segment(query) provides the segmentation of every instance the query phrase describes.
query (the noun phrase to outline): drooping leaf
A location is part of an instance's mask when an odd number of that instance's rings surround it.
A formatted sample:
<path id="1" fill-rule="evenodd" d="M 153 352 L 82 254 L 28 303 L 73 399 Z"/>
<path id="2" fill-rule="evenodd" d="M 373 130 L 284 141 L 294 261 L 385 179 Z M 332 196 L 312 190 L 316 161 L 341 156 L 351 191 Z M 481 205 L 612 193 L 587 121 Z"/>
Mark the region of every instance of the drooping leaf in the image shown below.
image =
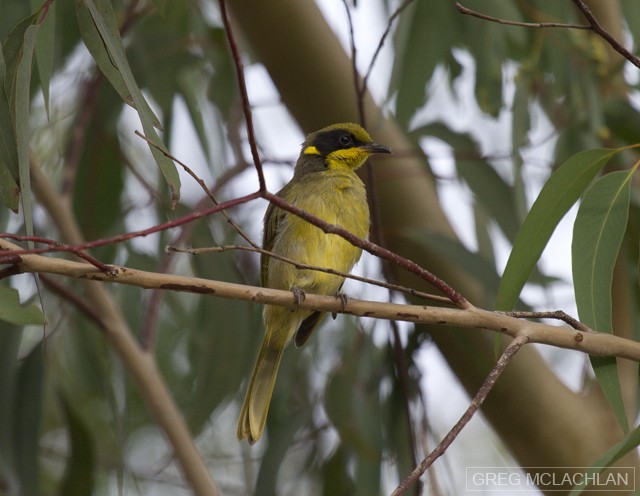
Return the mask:
<path id="1" fill-rule="evenodd" d="M 612 332 L 612 303 L 611 288 L 614 267 L 627 225 L 631 179 L 637 169 L 633 168 L 629 171 L 621 171 L 608 174 L 595 182 L 587 191 L 580 205 L 574 226 L 572 248 L 572 269 L 576 300 L 580 320 L 597 331 L 604 332 Z"/>
<path id="2" fill-rule="evenodd" d="M 9 101 L 14 103 L 16 86 L 15 85 L 18 66 L 23 57 L 24 42 L 27 29 L 37 21 L 37 15 L 33 14 L 21 20 L 10 32 L 2 44 L 3 55 L 6 66 L 5 83 L 5 89 Z M 12 107 L 12 113 L 16 110 Z"/>
<path id="3" fill-rule="evenodd" d="M 161 128 L 160 122 L 151 109 L 135 80 L 130 67 L 128 63 L 112 5 L 108 0 L 83 0 L 94 22 L 111 61 L 114 65 L 122 78 L 140 118 L 145 136 L 163 150 L 163 144 L 154 128 Z M 171 192 L 172 205 L 176 205 L 180 195 L 180 179 L 174 163 L 161 150 L 150 144 L 149 148 L 165 179 Z"/>
<path id="4" fill-rule="evenodd" d="M 29 137 L 29 111 L 31 72 L 32 59 L 38 27 L 34 24 L 37 19 L 37 14 L 25 18 L 14 27 L 2 44 L 3 58 L 2 71 L 4 76 L 3 87 L 4 91 L 0 101 L 2 144 L 2 170 L 2 178 L 8 181 L 1 187 L 5 204 L 16 211 L 18 203 L 18 195 L 22 192 L 24 220 L 27 233 L 32 234 L 33 230 L 28 155 Z M 7 171 L 14 181 L 8 180 Z M 20 189 L 16 188 L 20 183 Z"/>
<path id="5" fill-rule="evenodd" d="M 629 171 L 621 171 L 608 174 L 595 182 L 587 191 L 580 205 L 574 226 L 572 248 L 572 269 L 577 306 L 580 320 L 593 329 L 603 332 L 612 332 L 612 301 L 611 288 L 614 268 L 627 225 L 631 179 L 636 171 L 635 167 Z M 598 381 L 624 430 L 629 430 L 618 375 L 615 357 L 590 357 Z"/>
<path id="6" fill-rule="evenodd" d="M 32 11 L 39 16 L 39 31 L 35 48 L 36 64 L 38 71 L 39 81 L 43 96 L 45 109 L 48 115 L 49 109 L 49 89 L 53 68 L 53 58 L 55 43 L 55 29 L 56 25 L 55 20 L 57 2 L 46 2 L 44 3 L 40 0 L 31 0 L 31 7 Z"/>
<path id="7" fill-rule="evenodd" d="M 18 183 L 19 179 L 17 146 L 12 116 L 9 103 L 5 89 L 5 82 L 6 66 L 2 50 L 0 50 L 0 201 L 3 205 L 17 213 L 19 202 L 19 190 Z"/>
<path id="8" fill-rule="evenodd" d="M 14 115 L 21 194 L 25 227 L 27 234 L 33 235 L 33 216 L 32 207 L 29 152 L 30 134 L 30 93 L 32 69 L 32 63 L 38 30 L 38 25 L 32 24 L 24 31 L 24 42 L 15 72 L 15 85 L 13 106 L 15 110 Z"/>
<path id="9" fill-rule="evenodd" d="M 496 305 L 498 310 L 512 310 L 522 289 L 543 251 L 557 224 L 583 193 L 600 169 L 621 150 L 614 149 L 594 149 L 580 152 L 569 159 L 552 174 L 535 201 L 520 230 L 517 235 L 502 278 Z"/>
<path id="10" fill-rule="evenodd" d="M 135 108 L 134 101 L 121 73 L 113 61 L 90 13 L 83 0 L 76 0 L 76 13 L 78 20 L 78 24 L 83 42 L 91 54 L 95 62 L 101 71 L 125 103 Z"/>

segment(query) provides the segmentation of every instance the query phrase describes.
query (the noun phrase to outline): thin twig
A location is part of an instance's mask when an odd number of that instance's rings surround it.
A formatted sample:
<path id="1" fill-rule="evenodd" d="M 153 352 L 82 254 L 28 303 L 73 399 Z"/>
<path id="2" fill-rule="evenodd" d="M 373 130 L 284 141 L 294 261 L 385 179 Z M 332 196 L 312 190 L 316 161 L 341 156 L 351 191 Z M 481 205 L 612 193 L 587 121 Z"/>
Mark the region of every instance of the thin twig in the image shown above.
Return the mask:
<path id="1" fill-rule="evenodd" d="M 529 337 L 521 335 L 513 340 L 504 351 L 496 364 L 490 372 L 471 402 L 467 409 L 458 421 L 437 446 L 392 493 L 392 496 L 400 496 L 420 478 L 425 472 L 439 457 L 443 455 L 448 448 L 453 442 L 479 409 L 494 386 L 497 380 L 515 355 L 521 347 L 529 342 Z"/>
<path id="2" fill-rule="evenodd" d="M 455 6 L 460 13 L 482 19 L 491 22 L 507 25 L 531 28 L 555 28 L 576 29 L 592 31 L 608 43 L 612 48 L 623 56 L 627 60 L 640 69 L 640 58 L 628 50 L 605 29 L 602 26 L 583 0 L 572 0 L 588 21 L 588 25 L 553 22 L 538 22 L 534 23 L 528 22 L 512 21 L 499 18 L 475 11 L 456 2 Z"/>
<path id="3" fill-rule="evenodd" d="M 251 153 L 254 165 L 258 176 L 260 192 L 267 192 L 266 185 L 262 164 L 258 150 L 256 140 L 252 114 L 245 81 L 243 65 L 231 25 L 228 13 L 226 0 L 219 0 L 220 8 L 224 29 L 231 52 L 236 72 L 242 105 Z"/>
<path id="4" fill-rule="evenodd" d="M 462 14 L 467 15 L 491 22 L 505 25 L 530 28 L 564 28 L 571 29 L 592 30 L 592 26 L 566 23 L 552 22 L 526 22 L 506 20 L 478 12 L 462 5 L 456 1 L 455 5 L 456 9 Z"/>
<path id="5" fill-rule="evenodd" d="M 602 26 L 592 13 L 590 9 L 583 0 L 573 0 L 573 2 L 586 18 L 589 21 L 591 29 L 602 38 L 615 50 L 623 56 L 627 60 L 640 69 L 640 58 L 628 50 L 607 31 Z"/>
<path id="6" fill-rule="evenodd" d="M 501 312 L 503 314 L 517 318 L 538 319 L 546 318 L 560 320 L 566 323 L 575 329 L 585 332 L 596 332 L 583 323 L 561 310 L 557 310 L 555 311 L 529 312 L 525 311 L 517 311 Z"/>
<path id="7" fill-rule="evenodd" d="M 331 274 L 387 289 L 391 291 L 397 291 L 415 297 L 430 301 L 446 304 L 451 302 L 448 298 L 438 295 L 427 293 L 403 286 L 387 282 L 364 277 L 349 273 L 342 272 L 329 268 L 322 267 L 304 264 L 261 248 L 238 245 L 227 245 L 201 248 L 182 248 L 175 246 L 168 246 L 167 251 L 196 255 L 204 253 L 219 253 L 231 250 L 236 250 L 247 251 L 266 255 L 284 262 L 290 264 L 300 270 L 311 270 Z"/>
<path id="8" fill-rule="evenodd" d="M 368 86 L 368 82 L 374 66 L 387 38 L 391 32 L 392 25 L 399 16 L 414 0 L 405 0 L 392 14 L 389 18 L 385 30 L 380 38 L 378 45 L 372 57 L 365 75 L 363 79 L 358 98 L 363 99 Z"/>
<path id="9" fill-rule="evenodd" d="M 225 209 L 245 203 L 246 203 L 262 196 L 258 191 L 244 196 L 232 199 L 209 208 L 194 212 L 179 218 L 141 230 L 133 231 L 76 245 L 61 244 L 44 248 L 40 248 L 21 250 L 17 250 L 15 254 L 41 254 L 51 252 L 71 252 L 73 253 L 130 240 L 139 237 L 143 237 L 177 227 L 221 211 Z M 0 233 L 0 238 L 6 238 L 13 239 L 14 234 L 8 233 Z"/>
<path id="10" fill-rule="evenodd" d="M 366 127 L 366 118 L 364 108 L 363 100 L 360 96 L 365 90 L 360 85 L 360 80 L 357 68 L 357 47 L 355 41 L 355 35 L 353 21 L 350 7 L 347 0 L 343 0 L 343 4 L 345 9 L 349 28 L 349 36 L 351 52 L 351 58 L 353 82 L 355 90 L 356 100 L 358 107 L 358 113 L 360 122 L 363 127 Z"/>

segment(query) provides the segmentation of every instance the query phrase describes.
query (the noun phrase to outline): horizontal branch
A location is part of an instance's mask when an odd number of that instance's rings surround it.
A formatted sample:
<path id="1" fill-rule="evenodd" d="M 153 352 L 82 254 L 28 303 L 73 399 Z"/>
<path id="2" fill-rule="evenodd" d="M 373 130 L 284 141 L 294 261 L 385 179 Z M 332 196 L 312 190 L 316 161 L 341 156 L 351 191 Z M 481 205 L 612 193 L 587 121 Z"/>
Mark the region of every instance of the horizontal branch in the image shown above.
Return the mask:
<path id="1" fill-rule="evenodd" d="M 149 272 L 123 267 L 116 267 L 109 273 L 102 272 L 90 264 L 32 254 L 16 255 L 17 246 L 0 238 L 0 249 L 12 250 L 11 264 L 19 266 L 19 272 L 45 273 L 77 278 L 130 285 L 148 289 L 160 289 L 187 292 L 294 308 L 296 304 L 302 308 L 381 319 L 403 321 L 416 323 L 492 330 L 513 337 L 524 336 L 531 342 L 579 351 L 597 356 L 615 356 L 640 361 L 640 343 L 610 334 L 584 331 L 521 319 L 501 313 L 489 311 L 472 306 L 464 309 L 399 304 L 353 299 L 345 301 L 338 297 L 307 294 L 305 299 L 298 303 L 292 293 L 288 291 L 244 285 L 200 278 Z"/>

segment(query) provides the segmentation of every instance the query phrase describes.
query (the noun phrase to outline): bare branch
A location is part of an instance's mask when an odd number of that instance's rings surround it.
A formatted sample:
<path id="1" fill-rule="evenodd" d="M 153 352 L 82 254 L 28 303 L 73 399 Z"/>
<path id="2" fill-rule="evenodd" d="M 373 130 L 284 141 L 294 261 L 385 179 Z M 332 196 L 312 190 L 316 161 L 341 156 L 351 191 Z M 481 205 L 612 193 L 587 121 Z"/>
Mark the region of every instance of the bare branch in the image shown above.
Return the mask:
<path id="1" fill-rule="evenodd" d="M 206 253 L 218 253 L 231 250 L 235 250 L 248 251 L 267 255 L 282 261 L 302 270 L 312 270 L 331 274 L 384 288 L 391 291 L 395 291 L 426 300 L 446 304 L 451 302 L 448 298 L 438 295 L 430 294 L 407 287 L 395 284 L 364 277 L 349 273 L 341 272 L 333 269 L 304 264 L 261 248 L 236 245 L 228 245 L 224 246 L 219 246 L 200 248 L 181 248 L 173 246 L 168 246 L 167 251 L 174 252 L 192 254 L 196 255 Z"/>
<path id="2" fill-rule="evenodd" d="M 259 191 L 263 193 L 267 191 L 262 164 L 258 150 L 256 141 L 252 114 L 245 81 L 243 65 L 240 53 L 237 46 L 231 25 L 228 13 L 226 0 L 219 0 L 220 8 L 226 36 L 228 41 L 235 67 L 245 120 L 252 157 L 255 168 L 258 175 L 259 185 Z"/>
<path id="3" fill-rule="evenodd" d="M 589 8 L 583 0 L 574 0 L 572 1 L 590 23 L 591 30 L 605 40 L 609 45 L 626 59 L 640 69 L 640 58 L 628 50 L 607 31 L 602 26 L 595 17 Z"/>
<path id="4" fill-rule="evenodd" d="M 194 293 L 292 308 L 296 307 L 333 313 L 343 313 L 351 315 L 424 324 L 492 330 L 513 337 L 526 336 L 529 342 L 549 345 L 561 348 L 570 349 L 596 356 L 615 356 L 640 362 L 640 343 L 608 333 L 586 332 L 516 318 L 502 313 L 485 310 L 468 304 L 464 309 L 409 305 L 353 299 L 349 299 L 346 303 L 340 297 L 307 294 L 304 301 L 298 302 L 292 292 L 261 287 L 257 287 L 199 278 L 149 272 L 123 267 L 116 267 L 113 277 L 103 273 L 90 264 L 25 253 L 15 265 L 19 266 L 20 272 L 49 273 L 86 280 L 119 283 L 148 289 L 153 288 Z M 0 249 L 10 250 L 14 254 L 21 254 L 17 246 L 0 238 Z"/>
<path id="5" fill-rule="evenodd" d="M 584 25 L 550 22 L 538 22 L 534 23 L 505 20 L 475 11 L 456 2 L 455 5 L 457 9 L 461 14 L 468 15 L 484 20 L 505 25 L 532 28 L 558 28 L 587 30 L 592 31 L 608 43 L 612 48 L 623 56 L 627 60 L 640 69 L 640 58 L 628 50 L 617 40 L 600 24 L 587 5 L 583 0 L 572 0 L 588 21 L 589 25 Z"/>
<path id="6" fill-rule="evenodd" d="M 400 496 L 420 478 L 424 473 L 449 447 L 478 410 L 492 389 L 496 382 L 511 360 L 523 345 L 529 342 L 528 336 L 520 335 L 513 340 L 505 350 L 496 364 L 490 372 L 467 409 L 458 421 L 437 446 L 392 493 L 392 496 Z"/>
<path id="7" fill-rule="evenodd" d="M 564 28 L 571 29 L 592 30 L 591 25 L 581 25 L 565 23 L 551 22 L 524 22 L 507 20 L 488 15 L 471 9 L 460 4 L 456 1 L 455 5 L 456 9 L 462 14 L 467 15 L 491 22 L 505 25 L 530 28 Z"/>

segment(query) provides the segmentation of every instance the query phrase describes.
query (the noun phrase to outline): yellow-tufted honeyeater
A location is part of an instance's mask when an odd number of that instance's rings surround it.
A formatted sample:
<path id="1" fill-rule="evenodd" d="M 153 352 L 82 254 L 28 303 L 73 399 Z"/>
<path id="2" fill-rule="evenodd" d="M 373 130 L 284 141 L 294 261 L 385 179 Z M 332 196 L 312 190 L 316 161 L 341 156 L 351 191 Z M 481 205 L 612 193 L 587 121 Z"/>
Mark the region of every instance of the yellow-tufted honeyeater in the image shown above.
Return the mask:
<path id="1" fill-rule="evenodd" d="M 330 125 L 307 136 L 295 167 L 293 179 L 277 194 L 289 203 L 329 223 L 338 225 L 360 238 L 366 238 L 369 231 L 370 217 L 364 184 L 355 172 L 372 153 L 391 153 L 387 147 L 374 143 L 363 127 L 352 123 Z M 262 436 L 278 369 L 283 351 L 295 334 L 295 345 L 301 347 L 324 317 L 323 312 L 266 305 L 263 312 L 265 335 L 241 410 L 237 428 L 237 437 L 254 443 Z M 338 235 L 328 234 L 297 216 L 269 204 L 264 220 L 263 249 L 306 265 L 328 268 L 345 273 L 350 271 L 361 256 L 361 250 Z M 299 269 L 290 264 L 264 254 L 261 259 L 261 286 L 293 291 L 299 299 L 305 292 L 328 295 L 337 295 L 344 281 L 343 277 L 313 270 Z"/>

